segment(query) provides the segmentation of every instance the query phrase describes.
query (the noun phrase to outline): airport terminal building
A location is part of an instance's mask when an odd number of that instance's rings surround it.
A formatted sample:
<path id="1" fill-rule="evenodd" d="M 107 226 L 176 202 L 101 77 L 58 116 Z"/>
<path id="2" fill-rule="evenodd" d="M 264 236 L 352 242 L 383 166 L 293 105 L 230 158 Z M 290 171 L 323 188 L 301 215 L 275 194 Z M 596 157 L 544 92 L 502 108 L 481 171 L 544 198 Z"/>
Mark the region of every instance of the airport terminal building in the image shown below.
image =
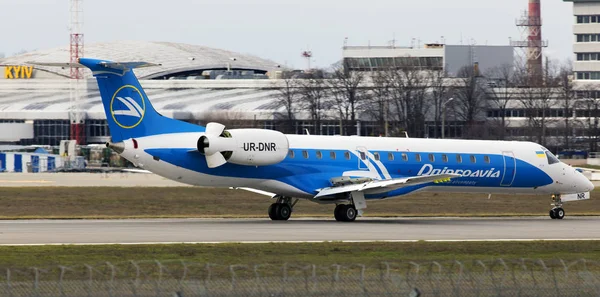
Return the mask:
<path id="1" fill-rule="evenodd" d="M 143 61 L 162 64 L 161 66 L 135 69 L 136 73 L 149 98 L 160 113 L 166 116 L 195 123 L 201 123 L 222 117 L 238 120 L 253 121 L 253 125 L 264 126 L 264 120 L 270 120 L 279 107 L 273 102 L 277 92 L 270 77 L 276 76 L 281 67 L 276 62 L 248 55 L 195 45 L 161 42 L 121 41 L 85 45 L 85 57 L 96 57 L 117 61 Z M 69 139 L 70 131 L 70 114 L 76 107 L 71 99 L 73 83 L 69 76 L 70 68 L 31 66 L 26 62 L 65 62 L 69 60 L 69 53 L 66 47 L 37 51 L 1 59 L 0 64 L 7 65 L 0 69 L 3 75 L 0 79 L 0 129 L 11 133 L 3 133 L 0 143 L 58 145 L 60 140 Z M 78 87 L 80 100 L 78 105 L 84 121 L 86 143 L 102 143 L 109 140 L 109 131 L 97 84 L 87 69 Z"/>

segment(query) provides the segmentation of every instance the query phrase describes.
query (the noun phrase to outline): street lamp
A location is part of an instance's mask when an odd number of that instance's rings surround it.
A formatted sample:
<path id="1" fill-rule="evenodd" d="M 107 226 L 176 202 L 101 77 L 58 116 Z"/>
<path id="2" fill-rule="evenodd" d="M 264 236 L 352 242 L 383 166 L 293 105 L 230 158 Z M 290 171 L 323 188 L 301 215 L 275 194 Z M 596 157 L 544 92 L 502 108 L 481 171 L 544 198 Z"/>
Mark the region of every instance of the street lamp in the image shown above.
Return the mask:
<path id="1" fill-rule="evenodd" d="M 442 106 L 442 139 L 446 138 L 445 137 L 445 115 L 446 105 L 452 101 L 454 100 L 453 96 L 452 98 L 450 98 L 444 102 L 443 101 L 441 108 Z"/>

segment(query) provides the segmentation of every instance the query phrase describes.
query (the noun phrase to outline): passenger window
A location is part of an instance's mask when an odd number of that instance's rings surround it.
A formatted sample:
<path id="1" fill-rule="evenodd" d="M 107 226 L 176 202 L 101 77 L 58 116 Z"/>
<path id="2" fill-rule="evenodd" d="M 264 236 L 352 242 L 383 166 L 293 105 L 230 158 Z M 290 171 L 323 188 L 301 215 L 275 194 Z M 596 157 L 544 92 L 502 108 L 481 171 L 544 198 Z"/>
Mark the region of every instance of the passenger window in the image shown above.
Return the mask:
<path id="1" fill-rule="evenodd" d="M 471 163 L 476 163 L 476 157 L 473 155 L 471 155 L 470 158 Z"/>
<path id="2" fill-rule="evenodd" d="M 350 153 L 346 151 L 344 154 L 345 158 L 345 159 L 350 160 Z"/>
<path id="3" fill-rule="evenodd" d="M 415 157 L 415 158 L 417 162 L 421 162 L 421 158 L 420 154 L 416 154 Z"/>
<path id="4" fill-rule="evenodd" d="M 317 159 L 322 159 L 322 152 L 321 151 L 317 151 L 316 154 Z"/>
<path id="5" fill-rule="evenodd" d="M 449 162 L 448 161 L 448 156 L 445 154 L 443 154 L 442 157 L 442 161 L 445 163 Z"/>
<path id="6" fill-rule="evenodd" d="M 309 158 L 308 157 L 308 152 L 307 151 L 303 151 L 302 154 L 305 159 Z"/>
<path id="7" fill-rule="evenodd" d="M 288 154 L 289 158 L 294 158 L 295 156 L 295 154 L 293 150 L 289 150 Z"/>
<path id="8" fill-rule="evenodd" d="M 374 159 L 377 161 L 381 160 L 380 159 L 380 154 L 377 152 L 375 152 L 374 155 Z"/>
<path id="9" fill-rule="evenodd" d="M 360 152 L 359 151 L 361 160 L 366 160 L 366 153 L 361 151 Z"/>
<path id="10" fill-rule="evenodd" d="M 431 162 L 435 162 L 435 158 L 433 154 L 429 154 L 429 161 Z"/>
<path id="11" fill-rule="evenodd" d="M 408 161 L 408 155 L 406 153 L 402 153 L 402 160 L 404 161 Z"/>
<path id="12" fill-rule="evenodd" d="M 333 160 L 337 159 L 336 158 L 336 153 L 333 151 L 331 151 L 330 154 L 330 158 Z"/>
<path id="13" fill-rule="evenodd" d="M 490 157 L 486 155 L 485 157 L 484 155 L 484 162 L 486 163 L 490 163 Z"/>
<path id="14" fill-rule="evenodd" d="M 462 163 L 462 156 L 458 154 L 456 156 L 457 163 Z"/>
<path id="15" fill-rule="evenodd" d="M 393 153 L 388 153 L 388 160 L 393 161 L 394 160 L 394 156 Z"/>

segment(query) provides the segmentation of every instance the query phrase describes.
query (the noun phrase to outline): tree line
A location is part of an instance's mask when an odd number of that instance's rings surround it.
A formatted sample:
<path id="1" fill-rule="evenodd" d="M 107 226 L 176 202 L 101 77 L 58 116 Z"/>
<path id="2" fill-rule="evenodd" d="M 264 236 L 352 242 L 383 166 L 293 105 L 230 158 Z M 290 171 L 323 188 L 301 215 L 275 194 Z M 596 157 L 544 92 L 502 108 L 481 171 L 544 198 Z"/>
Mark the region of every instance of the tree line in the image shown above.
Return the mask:
<path id="1" fill-rule="evenodd" d="M 460 130 L 450 137 L 505 140 L 514 138 L 508 131 L 517 128 L 525 131 L 518 139 L 534 141 L 543 145 L 571 148 L 577 139 L 595 137 L 598 131 L 598 100 L 578 97 L 573 85 L 571 63 L 567 61 L 562 63 L 546 63 L 544 73 L 537 77 L 531 77 L 526 66 L 505 65 L 491 69 L 483 73 L 475 66 L 465 66 L 452 76 L 442 71 L 426 70 L 411 66 L 382 69 L 370 72 L 350 71 L 341 62 L 329 71 L 319 70 L 308 73 L 301 79 L 285 75 L 276 100 L 282 111 L 275 115 L 277 129 L 289 133 L 296 133 L 296 119 L 301 118 L 312 123 L 312 134 L 320 134 L 319 128 L 324 121 L 337 122 L 341 135 L 355 135 L 358 121 L 368 122 L 375 126 L 373 136 L 403 136 L 405 132 L 411 137 L 422 137 L 439 138 L 442 134 L 442 122 L 445 122 L 445 135 L 449 136 L 449 123 Z M 516 109 L 523 111 L 518 123 L 511 123 L 510 111 Z M 548 144 L 550 128 L 555 140 Z M 595 142 L 588 141 L 591 149 L 596 150 Z M 560 116 L 549 112 L 557 109 L 561 110 Z M 494 111 L 494 116 L 488 115 L 489 111 Z"/>

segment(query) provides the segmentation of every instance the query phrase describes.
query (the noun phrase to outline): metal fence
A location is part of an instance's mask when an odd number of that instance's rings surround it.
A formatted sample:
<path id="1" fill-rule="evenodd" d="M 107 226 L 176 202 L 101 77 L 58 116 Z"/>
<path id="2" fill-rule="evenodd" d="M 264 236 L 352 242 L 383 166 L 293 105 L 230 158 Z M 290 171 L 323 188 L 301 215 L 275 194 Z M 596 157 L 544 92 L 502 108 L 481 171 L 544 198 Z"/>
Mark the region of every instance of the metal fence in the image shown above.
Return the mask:
<path id="1" fill-rule="evenodd" d="M 220 265 L 193 263 L 181 261 L 163 262 L 153 261 L 117 263 L 105 263 L 98 265 L 59 266 L 50 268 L 4 269 L 0 287 L 0 296 L 248 296 L 494 296 L 600 296 L 600 262 L 582 260 L 567 262 L 560 260 L 547 261 L 522 259 L 507 261 L 499 259 L 494 261 L 444 262 L 383 262 L 376 265 L 266 265 Z"/>

